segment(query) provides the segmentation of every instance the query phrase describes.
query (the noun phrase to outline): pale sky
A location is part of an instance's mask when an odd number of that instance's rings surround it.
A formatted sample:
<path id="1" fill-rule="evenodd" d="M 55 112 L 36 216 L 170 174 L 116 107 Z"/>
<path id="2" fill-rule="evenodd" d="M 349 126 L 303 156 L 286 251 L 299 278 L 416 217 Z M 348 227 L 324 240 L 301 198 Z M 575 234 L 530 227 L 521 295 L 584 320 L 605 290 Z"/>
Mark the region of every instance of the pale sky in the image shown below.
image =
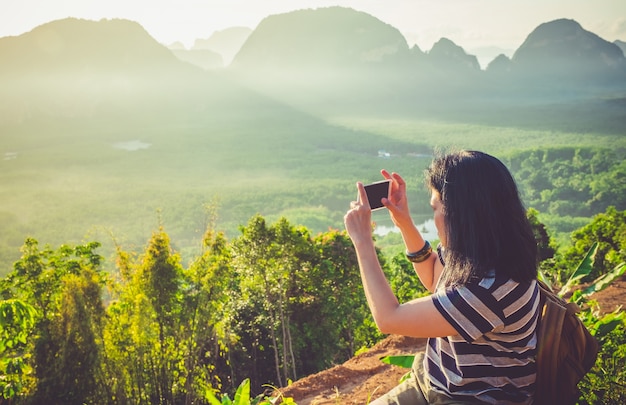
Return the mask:
<path id="1" fill-rule="evenodd" d="M 489 45 L 511 50 L 519 47 L 530 32 L 540 24 L 560 18 L 574 19 L 586 29 L 611 42 L 617 39 L 626 41 L 626 0 L 0 0 L 0 37 L 19 35 L 47 22 L 68 17 L 98 20 L 105 18 L 124 18 L 138 22 L 158 41 L 166 45 L 179 41 L 189 48 L 197 38 L 207 38 L 215 31 L 234 26 L 244 26 L 254 29 L 262 19 L 269 15 L 300 9 L 339 5 L 366 12 L 399 29 L 411 45 L 416 43 L 422 50 L 428 51 L 437 40 L 445 36 L 468 51 Z"/>

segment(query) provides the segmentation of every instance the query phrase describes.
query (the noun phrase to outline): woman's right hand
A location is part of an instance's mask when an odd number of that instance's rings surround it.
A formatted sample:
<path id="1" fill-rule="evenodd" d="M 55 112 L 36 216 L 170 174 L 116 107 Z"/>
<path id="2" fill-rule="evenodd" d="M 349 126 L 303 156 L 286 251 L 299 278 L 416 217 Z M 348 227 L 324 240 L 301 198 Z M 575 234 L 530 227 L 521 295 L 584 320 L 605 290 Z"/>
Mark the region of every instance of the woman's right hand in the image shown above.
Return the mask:
<path id="1" fill-rule="evenodd" d="M 397 173 L 390 173 L 384 169 L 380 171 L 384 178 L 391 180 L 391 188 L 388 200 L 383 197 L 382 201 L 386 208 L 389 210 L 391 218 L 394 224 L 401 230 L 405 229 L 410 226 L 414 226 L 410 215 L 406 191 L 406 184 L 403 178 Z"/>

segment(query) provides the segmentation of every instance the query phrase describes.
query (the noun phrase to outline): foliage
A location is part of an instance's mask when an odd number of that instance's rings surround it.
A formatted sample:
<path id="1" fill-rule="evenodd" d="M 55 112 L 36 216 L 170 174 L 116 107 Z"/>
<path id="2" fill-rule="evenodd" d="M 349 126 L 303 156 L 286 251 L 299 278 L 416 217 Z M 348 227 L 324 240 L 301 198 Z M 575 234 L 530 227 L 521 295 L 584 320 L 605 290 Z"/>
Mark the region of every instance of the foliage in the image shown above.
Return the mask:
<path id="1" fill-rule="evenodd" d="M 590 373 L 579 383 L 579 387 L 582 393 L 579 404 L 621 404 L 626 403 L 626 356 L 626 328 L 623 323 L 605 335 L 601 341 L 602 347 L 596 364 Z"/>
<path id="2" fill-rule="evenodd" d="M 615 207 L 611 206 L 602 213 L 596 215 L 589 224 L 572 233 L 572 247 L 564 253 L 564 260 L 574 257 L 580 257 L 580 253 L 586 251 L 592 245 L 594 241 L 598 241 L 598 252 L 592 269 L 589 274 L 589 278 L 595 278 L 603 274 L 603 270 L 612 268 L 622 262 L 626 261 L 626 210 L 618 211 Z"/>
<path id="3" fill-rule="evenodd" d="M 229 243 L 224 234 L 207 229 L 202 242 L 201 253 L 185 269 L 162 227 L 152 235 L 142 254 L 128 253 L 117 247 L 117 273 L 107 275 L 100 269 L 102 257 L 97 254 L 98 243 L 41 250 L 34 239 L 26 239 L 22 257 L 1 284 L 3 296 L 15 303 L 11 308 L 32 308 L 33 322 L 21 323 L 25 333 L 1 340 L 14 351 L 3 353 L 2 359 L 23 359 L 23 377 L 5 375 L 3 382 L 13 377 L 10 396 L 23 398 L 24 403 L 46 399 L 50 403 L 98 403 L 175 404 L 207 401 L 218 392 L 235 392 L 233 381 L 248 380 L 250 392 L 267 383 L 283 386 L 291 381 L 352 357 L 357 348 L 372 344 L 380 339 L 366 305 L 353 246 L 346 233 L 334 229 L 312 238 L 307 228 L 293 226 L 284 218 L 269 226 L 261 216 L 254 216 L 246 227 L 241 227 L 241 236 Z M 259 399 L 263 393 L 253 392 Z"/>
<path id="4" fill-rule="evenodd" d="M 32 367 L 28 363 L 31 354 L 27 351 L 27 340 L 35 325 L 36 312 L 32 306 L 19 300 L 13 299 L 0 301 L 0 398 L 7 399 L 22 395 L 26 384 L 31 380 Z"/>
<path id="5" fill-rule="evenodd" d="M 580 281 L 587 282 L 599 277 L 622 262 L 626 261 L 626 211 L 617 211 L 614 206 L 609 206 L 604 213 L 597 214 L 584 226 L 571 233 L 570 245 L 560 249 L 553 259 L 542 263 L 542 269 L 544 273 L 549 275 L 560 288 L 572 274 L 573 269 L 579 268 L 577 261 L 597 243 L 597 251 L 594 256 L 593 265 Z"/>
<path id="6" fill-rule="evenodd" d="M 576 291 L 572 296 L 571 300 L 585 306 L 580 315 L 591 332 L 598 340 L 601 346 L 596 363 L 592 369 L 578 385 L 581 392 L 580 403 L 599 404 L 608 404 L 623 403 L 626 398 L 626 341 L 624 333 L 626 326 L 626 313 L 620 308 L 611 313 L 600 315 L 594 308 L 596 304 L 590 300 L 591 295 L 605 288 L 615 279 L 623 275 L 626 270 L 626 263 L 622 263 L 597 280 L 585 289 Z M 580 265 L 586 265 L 584 260 Z"/>
<path id="7" fill-rule="evenodd" d="M 522 192 L 526 205 L 545 213 L 562 216 L 589 217 L 612 206 L 620 210 L 626 209 L 626 161 L 624 157 L 624 146 L 610 149 L 569 147 L 538 149 L 516 152 L 508 159 L 507 164 L 513 172 Z"/>
<path id="8" fill-rule="evenodd" d="M 213 231 L 214 220 L 210 218 L 197 256 L 185 267 L 162 227 L 153 234 L 141 254 L 125 252 L 117 245 L 116 272 L 108 275 L 101 270 L 103 258 L 96 252 L 100 243 L 40 249 L 35 239 L 27 239 L 13 271 L 0 281 L 3 299 L 0 314 L 0 350 L 5 397 L 12 396 L 19 404 L 45 400 L 49 403 L 132 403 L 141 404 L 226 403 L 249 400 L 251 404 L 276 403 L 260 388 L 267 385 L 283 386 L 294 380 L 349 359 L 361 348 L 371 346 L 382 338 L 371 318 L 362 289 L 356 256 L 346 231 L 330 230 L 313 237 L 306 227 L 291 225 L 284 217 L 270 224 L 259 214 L 241 228 L 239 237 L 229 241 L 223 233 Z M 575 289 L 593 269 L 601 247 L 601 243 L 580 263 L 579 270 L 555 279 L 554 267 L 546 266 L 546 277 L 564 290 L 575 290 L 570 298 L 583 305 L 585 321 L 599 338 L 617 342 L 613 329 L 620 328 L 625 318 L 622 312 L 598 316 L 592 296 L 625 272 L 623 263 L 616 266 L 583 289 Z M 388 259 L 378 254 L 384 270 L 400 300 L 405 301 L 425 294 L 410 265 L 399 251 Z M 553 246 L 535 212 L 530 211 L 531 222 L 547 247 Z M 610 244 L 622 217 L 609 210 L 610 226 L 606 243 Z M 608 379 L 589 379 L 587 395 L 596 395 Z M 561 251 L 543 262 L 564 262 Z M 610 360 L 608 351 L 602 355 L 608 369 Z M 618 383 L 622 374 L 615 372 Z"/>
<path id="9" fill-rule="evenodd" d="M 404 251 L 392 257 L 389 266 L 389 268 L 386 273 L 392 289 L 400 302 L 406 302 L 419 297 L 426 295 L 428 292 L 419 280 L 411 263 L 406 259 Z"/>
<path id="10" fill-rule="evenodd" d="M 385 356 L 380 359 L 382 363 L 388 364 L 400 367 L 402 368 L 411 369 L 415 359 L 415 355 L 388 355 L 390 356 Z M 410 378 L 410 370 L 401 377 L 399 382 L 402 382 Z"/>
<path id="11" fill-rule="evenodd" d="M 210 405 L 277 405 L 281 404 L 286 405 L 296 405 L 295 401 L 293 401 L 293 398 L 280 396 L 276 398 L 272 398 L 261 394 L 253 398 L 251 397 L 250 388 L 250 379 L 244 379 L 237 389 L 234 395 L 234 400 L 231 400 L 227 394 L 222 395 L 221 400 L 217 398 L 214 394 L 209 392 L 207 398 Z"/>
<path id="12" fill-rule="evenodd" d="M 223 235 L 207 232 L 203 241 L 204 253 L 185 271 L 180 264 L 180 258 L 172 250 L 168 236 L 162 229 L 154 233 L 143 256 L 138 260 L 131 260 L 129 255 L 119 250 L 118 257 L 121 279 L 115 288 L 120 292 L 118 298 L 108 308 L 110 320 L 107 325 L 106 334 L 107 352 L 115 365 L 111 372 L 120 404 L 128 401 L 140 404 L 172 404 L 204 397 L 213 390 L 213 385 L 220 387 L 220 382 L 215 369 L 225 363 L 217 330 L 219 316 L 218 312 L 225 299 L 227 281 L 229 276 L 228 255 Z"/>
<path id="13" fill-rule="evenodd" d="M 242 235 L 233 241 L 233 266 L 238 280 L 237 293 L 229 303 L 229 330 L 241 338 L 236 344 L 239 353 L 249 353 L 248 357 L 237 362 L 248 365 L 245 372 L 254 384 L 268 382 L 283 386 L 286 382 L 325 368 L 337 361 L 349 358 L 371 335 L 373 325 L 364 321 L 369 316 L 361 286 L 356 258 L 350 241 L 345 233 L 331 230 L 313 239 L 306 228 L 292 226 L 283 218 L 273 225 L 268 226 L 263 217 L 255 216 L 241 229 Z"/>
<path id="14" fill-rule="evenodd" d="M 34 385 L 28 394 L 34 402 L 74 404 L 97 403 L 99 399 L 107 397 L 107 386 L 101 369 L 103 365 L 102 328 L 104 317 L 104 308 L 102 300 L 102 287 L 106 281 L 106 275 L 98 270 L 102 259 L 95 251 L 100 245 L 95 242 L 73 247 L 63 245 L 56 251 L 46 248 L 40 251 L 36 240 L 28 238 L 25 242 L 21 259 L 15 263 L 14 269 L 2 282 L 2 294 L 6 297 L 15 297 L 34 308 L 34 321 L 32 334 L 28 342 L 28 366 L 34 370 Z"/>

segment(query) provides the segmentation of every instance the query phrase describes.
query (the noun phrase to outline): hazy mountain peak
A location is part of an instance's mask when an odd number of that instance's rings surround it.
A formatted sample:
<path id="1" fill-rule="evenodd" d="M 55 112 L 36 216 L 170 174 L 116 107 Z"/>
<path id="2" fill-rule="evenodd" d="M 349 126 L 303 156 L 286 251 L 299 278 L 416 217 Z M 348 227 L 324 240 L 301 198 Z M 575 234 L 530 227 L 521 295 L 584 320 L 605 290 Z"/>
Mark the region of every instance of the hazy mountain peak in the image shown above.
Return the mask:
<path id="1" fill-rule="evenodd" d="M 0 53 L 6 61 L 0 69 L 4 70 L 21 69 L 49 72 L 77 68 L 86 70 L 106 68 L 110 70 L 123 69 L 160 63 L 169 63 L 176 62 L 174 55 L 166 48 L 154 40 L 140 24 L 129 20 L 119 19 L 103 19 L 99 21 L 71 18 L 66 18 L 41 25 L 29 32 L 16 37 L 0 38 Z"/>
<path id="2" fill-rule="evenodd" d="M 457 45 L 452 41 L 446 38 L 442 38 L 436 42 L 428 53 L 429 58 L 436 63 L 448 63 L 451 67 L 456 66 L 462 66 L 471 69 L 480 70 L 480 66 L 475 55 L 468 55 L 463 48 Z"/>
<path id="3" fill-rule="evenodd" d="M 607 66 L 613 66 L 619 64 L 625 57 L 617 45 L 613 44 L 586 30 L 576 21 L 569 19 L 559 19 L 542 24 L 532 31 L 514 55 L 512 59 L 515 63 L 523 65 L 543 63 L 549 62 L 553 67 L 560 69 L 567 65 L 575 67 L 590 64 L 601 64 Z"/>
<path id="4" fill-rule="evenodd" d="M 408 53 L 408 45 L 403 35 L 395 28 L 366 13 L 349 8 L 335 6 L 326 8 L 297 10 L 289 13 L 273 15 L 265 18 L 251 34 L 233 62 L 236 67 L 266 68 L 285 67 L 345 66 L 354 64 L 375 63 L 383 61 L 396 55 Z"/>
<path id="5" fill-rule="evenodd" d="M 207 39 L 196 39 L 192 48 L 192 50 L 209 50 L 218 53 L 222 56 L 225 65 L 229 64 L 252 32 L 252 29 L 245 27 L 232 27 L 216 31 Z"/>
<path id="6" fill-rule="evenodd" d="M 488 65 L 486 69 L 489 72 L 495 72 L 500 73 L 509 72 L 511 69 L 511 59 L 504 54 L 500 54 L 492 61 Z"/>

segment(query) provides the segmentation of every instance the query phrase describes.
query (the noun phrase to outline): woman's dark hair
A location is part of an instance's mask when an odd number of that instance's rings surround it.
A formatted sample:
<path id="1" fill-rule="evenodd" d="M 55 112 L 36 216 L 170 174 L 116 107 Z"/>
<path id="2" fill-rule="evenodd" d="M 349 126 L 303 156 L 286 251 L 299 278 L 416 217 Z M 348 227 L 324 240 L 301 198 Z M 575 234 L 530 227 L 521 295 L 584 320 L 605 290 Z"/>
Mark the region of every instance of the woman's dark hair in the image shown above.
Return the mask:
<path id="1" fill-rule="evenodd" d="M 464 284 L 470 280 L 484 278 L 492 269 L 519 282 L 527 282 L 537 277 L 537 247 L 531 226 L 528 220 L 514 180 L 506 166 L 493 156 L 477 151 L 460 151 L 436 157 L 426 173 L 427 184 L 430 189 L 439 193 L 442 202 L 447 234 L 447 242 L 445 248 L 445 260 L 446 264 L 442 277 L 445 285 Z"/>

